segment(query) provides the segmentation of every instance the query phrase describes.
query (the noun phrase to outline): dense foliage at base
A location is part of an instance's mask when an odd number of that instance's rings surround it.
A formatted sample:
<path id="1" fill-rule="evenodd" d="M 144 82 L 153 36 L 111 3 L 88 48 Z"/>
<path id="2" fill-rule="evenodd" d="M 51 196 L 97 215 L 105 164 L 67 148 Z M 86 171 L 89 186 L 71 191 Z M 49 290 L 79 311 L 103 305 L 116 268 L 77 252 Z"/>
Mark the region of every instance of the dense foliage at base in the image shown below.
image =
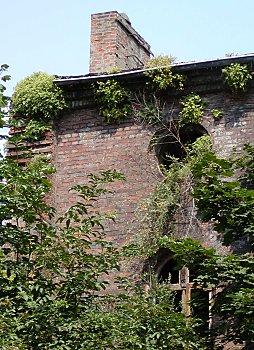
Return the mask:
<path id="1" fill-rule="evenodd" d="M 122 180 L 122 175 L 114 171 L 106 171 L 97 175 L 90 175 L 87 185 L 73 187 L 71 191 L 76 191 L 79 198 L 77 204 L 70 207 L 65 214 L 56 220 L 54 208 L 45 203 L 44 198 L 51 186 L 47 178 L 52 172 L 52 167 L 41 160 L 30 162 L 25 170 L 9 160 L 3 160 L 0 164 L 0 177 L 6 179 L 0 185 L 0 254 L 0 345 L 2 349 L 73 349 L 123 349 L 186 349 L 200 349 L 204 346 L 195 333 L 196 319 L 187 320 L 183 314 L 174 310 L 174 295 L 165 285 L 154 287 L 147 293 L 142 289 L 132 290 L 130 296 L 126 291 L 120 296 L 99 297 L 100 293 L 107 286 L 106 275 L 119 267 L 119 254 L 110 242 L 106 242 L 103 221 L 113 219 L 113 215 L 100 213 L 93 205 L 101 194 L 106 194 L 107 190 L 103 187 L 105 183 Z"/>

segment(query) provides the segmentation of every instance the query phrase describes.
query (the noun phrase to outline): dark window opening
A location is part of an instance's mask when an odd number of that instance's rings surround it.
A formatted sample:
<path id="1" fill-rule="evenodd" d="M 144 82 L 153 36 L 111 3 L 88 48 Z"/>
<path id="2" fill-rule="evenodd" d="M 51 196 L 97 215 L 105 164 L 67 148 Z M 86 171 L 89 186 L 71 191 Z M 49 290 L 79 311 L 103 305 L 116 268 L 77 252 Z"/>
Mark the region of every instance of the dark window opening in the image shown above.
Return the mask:
<path id="1" fill-rule="evenodd" d="M 169 287 L 174 293 L 174 305 L 176 310 L 184 312 L 189 317 L 197 317 L 201 322 L 198 330 L 199 334 L 203 336 L 208 334 L 211 329 L 213 320 L 211 310 L 215 291 L 211 288 L 203 288 L 195 284 L 193 281 L 196 277 L 197 271 L 193 272 L 186 267 L 184 267 L 179 270 L 177 265 L 177 261 L 172 257 L 172 253 L 167 249 L 163 249 L 158 252 L 157 259 L 156 270 L 158 274 L 158 281 L 161 283 L 169 281 Z"/>
<path id="2" fill-rule="evenodd" d="M 198 330 L 199 333 L 204 336 L 209 331 L 210 325 L 210 314 L 209 295 L 209 291 L 201 290 L 203 289 L 192 289 L 191 294 L 190 304 L 191 306 L 191 312 L 192 316 L 199 318 L 201 320 L 201 324 Z"/>
<path id="3" fill-rule="evenodd" d="M 177 264 L 175 260 L 173 259 L 171 259 L 167 261 L 162 268 L 158 276 L 159 283 L 160 282 L 165 282 L 169 280 L 170 284 L 175 284 L 179 283 L 179 272 L 176 268 Z"/>
<path id="4" fill-rule="evenodd" d="M 204 127 L 198 124 L 189 126 L 183 127 L 179 129 L 175 128 L 175 130 L 164 130 L 164 132 L 157 135 L 157 140 L 156 153 L 160 164 L 167 168 L 169 167 L 172 162 L 172 158 L 175 158 L 181 160 L 186 156 L 185 146 L 189 145 L 193 143 L 200 137 L 208 133 L 207 132 Z"/>

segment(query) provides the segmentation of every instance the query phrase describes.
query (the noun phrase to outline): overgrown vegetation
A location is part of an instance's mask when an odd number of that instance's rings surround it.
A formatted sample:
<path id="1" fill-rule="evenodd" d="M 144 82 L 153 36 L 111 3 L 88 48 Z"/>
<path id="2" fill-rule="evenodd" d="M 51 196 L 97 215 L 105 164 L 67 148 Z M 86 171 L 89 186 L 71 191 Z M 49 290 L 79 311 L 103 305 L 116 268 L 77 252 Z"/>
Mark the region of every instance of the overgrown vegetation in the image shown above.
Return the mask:
<path id="1" fill-rule="evenodd" d="M 123 121 L 125 117 L 129 116 L 131 109 L 131 105 L 129 99 L 129 92 L 123 87 L 122 87 L 120 83 L 112 79 L 102 82 L 97 82 L 94 87 L 96 100 L 99 106 L 99 113 L 107 124 L 118 124 Z"/>
<path id="2" fill-rule="evenodd" d="M 149 78 L 148 84 L 152 86 L 156 90 L 165 90 L 171 87 L 176 88 L 183 91 L 185 79 L 183 75 L 176 73 L 172 73 L 172 64 L 176 58 L 168 56 L 158 56 L 149 60 L 147 66 L 148 70 L 146 70 L 144 74 Z"/>
<path id="3" fill-rule="evenodd" d="M 113 296 L 99 296 L 107 285 L 107 274 L 119 268 L 119 251 L 106 239 L 103 222 L 114 219 L 114 215 L 100 212 L 97 203 L 100 196 L 109 193 L 105 187 L 110 182 L 123 180 L 123 176 L 115 171 L 105 171 L 98 174 L 90 174 L 87 182 L 83 185 L 74 186 L 71 190 L 77 194 L 77 203 L 73 205 L 60 217 L 56 217 L 56 210 L 44 200 L 51 187 L 49 177 L 55 169 L 41 157 L 27 163 L 25 167 L 21 167 L 13 160 L 6 158 L 0 162 L 0 178 L 5 180 L 0 183 L 0 306 L 0 346 L 2 350 L 19 349 L 48 349 L 89 350 L 93 348 L 101 350 L 109 349 L 152 350 L 172 349 L 193 350 L 204 349 L 204 342 L 196 333 L 197 322 L 194 318 L 190 320 L 174 308 L 174 294 L 166 284 L 160 285 L 153 283 L 149 291 L 136 287 L 130 280 L 130 285 L 118 284 L 124 289 L 122 294 Z"/>
<path id="4" fill-rule="evenodd" d="M 217 121 L 221 120 L 223 116 L 223 112 L 221 110 L 217 109 L 213 109 L 212 112 L 214 120 Z"/>
<path id="5" fill-rule="evenodd" d="M 111 349 L 149 350 L 176 349 L 182 350 L 206 349 L 210 340 L 217 336 L 224 342 L 254 342 L 253 319 L 254 315 L 253 280 L 254 259 L 252 253 L 242 255 L 232 254 L 221 256 L 212 249 L 206 249 L 200 243 L 189 238 L 177 239 L 176 234 L 182 219 L 186 222 L 181 226 L 182 234 L 187 237 L 193 228 L 194 219 L 210 222 L 221 236 L 223 245 L 235 244 L 238 239 L 253 251 L 254 203 L 254 147 L 246 145 L 242 154 L 227 160 L 215 156 L 208 136 L 201 136 L 192 144 L 181 143 L 184 156 L 177 158 L 169 155 L 171 165 L 163 170 L 164 179 L 144 203 L 139 219 L 142 224 L 136 239 L 124 250 L 125 256 L 137 256 L 149 260 L 162 248 L 169 249 L 177 263 L 177 268 L 187 267 L 195 273 L 194 288 L 221 288 L 220 293 L 216 294 L 212 311 L 220 318 L 220 322 L 214 324 L 207 338 L 203 340 L 199 333 L 200 325 L 205 328 L 205 323 L 193 316 L 189 319 L 175 307 L 175 293 L 170 290 L 169 281 L 159 284 L 151 277 L 148 289 L 122 283 L 119 287 L 126 289 L 121 295 L 101 297 L 100 293 L 107 287 L 107 274 L 119 269 L 119 252 L 106 238 L 103 224 L 105 220 L 113 220 L 115 215 L 100 212 L 97 205 L 100 196 L 108 193 L 105 187 L 110 182 L 123 180 L 123 175 L 111 170 L 89 176 L 88 183 L 72 187 L 79 200 L 60 217 L 56 217 L 56 210 L 44 201 L 51 186 L 48 177 L 53 171 L 52 166 L 41 159 L 28 163 L 25 169 L 7 158 L 0 163 L 0 223 L 0 345 L 3 350 L 18 349 L 69 349 L 74 350 L 95 348 L 100 350 Z M 116 81 L 108 79 L 105 83 L 99 82 L 95 93 L 101 108 L 100 112 L 106 123 L 120 123 L 130 112 L 129 93 Z M 178 131 L 183 127 L 199 123 L 204 113 L 204 104 L 199 95 L 191 94 L 183 102 L 179 123 L 172 121 Z M 51 119 L 51 113 L 43 115 L 39 108 L 27 115 L 26 134 L 36 138 L 38 129 L 46 127 Z M 159 91 L 179 83 L 168 67 L 159 69 L 159 78 L 151 82 Z M 155 105 L 156 116 L 153 111 L 154 103 L 148 110 L 148 118 L 152 123 L 163 118 L 162 104 Z M 8 99 L 3 96 L 4 86 L 0 88 L 1 118 Z M 232 84 L 234 93 L 243 88 L 249 78 L 244 83 Z M 217 110 L 213 110 L 214 117 L 222 117 Z M 174 134 L 176 141 L 181 142 L 179 135 Z M 7 70 L 5 64 L 0 72 Z"/>
<path id="6" fill-rule="evenodd" d="M 134 239 L 131 243 L 130 248 L 135 253 L 136 248 L 139 255 L 146 258 L 150 257 L 157 252 L 160 247 L 160 238 L 165 235 L 174 238 L 177 229 L 177 221 L 181 215 L 186 216 L 186 207 L 193 206 L 191 194 L 193 190 L 193 176 L 192 171 L 193 167 L 206 152 L 211 149 L 211 143 L 209 135 L 204 135 L 191 145 L 187 145 L 181 144 L 187 154 L 183 159 L 171 158 L 171 166 L 167 169 L 163 169 L 164 180 L 157 185 L 149 197 L 141 203 L 138 213 L 141 224 L 138 233 L 134 235 Z M 186 232 L 189 227 L 185 227 Z"/>
<path id="7" fill-rule="evenodd" d="M 93 207 L 101 194 L 106 194 L 105 183 L 122 180 L 124 176 L 114 171 L 106 171 L 96 175 L 90 175 L 88 184 L 73 187 L 79 198 L 77 203 L 69 208 L 57 221 L 62 225 L 55 224 L 55 209 L 45 203 L 44 198 L 51 186 L 46 177 L 53 171 L 51 166 L 41 160 L 30 162 L 27 168 L 21 168 L 14 162 L 7 159 L 0 163 L 0 176 L 5 178 L 5 182 L 0 184 L 0 233 L 1 237 L 0 244 L 0 345 L 3 350 L 16 349 L 52 349 L 89 350 L 93 347 L 97 349 L 152 349 L 156 350 L 169 349 L 204 349 L 204 342 L 196 333 L 197 322 L 195 318 L 188 320 L 181 312 L 174 310 L 174 294 L 166 284 L 160 285 L 153 284 L 148 293 L 142 288 L 127 287 L 121 295 L 98 297 L 108 283 L 105 277 L 114 269 L 119 269 L 119 254 L 112 244 L 106 240 L 103 221 L 113 219 L 112 214 L 102 213 Z"/>
<path id="8" fill-rule="evenodd" d="M 242 65 L 238 63 L 231 63 L 231 64 L 223 69 L 222 68 L 222 73 L 224 80 L 225 84 L 228 85 L 232 92 L 236 94 L 240 91 L 245 91 L 247 87 L 249 80 L 253 79 L 251 73 L 250 75 L 249 67 L 246 65 Z"/>
<path id="9" fill-rule="evenodd" d="M 24 79 L 16 85 L 12 101 L 12 107 L 14 116 L 11 121 L 12 128 L 23 127 L 24 131 L 22 135 L 23 140 L 36 140 L 41 138 L 46 131 L 52 129 L 51 121 L 59 115 L 59 113 L 67 107 L 63 94 L 60 88 L 53 83 L 54 77 L 42 72 L 38 72 Z M 17 116 L 18 114 L 18 122 L 17 120 Z"/>
<path id="10" fill-rule="evenodd" d="M 254 306 L 253 291 L 254 286 L 253 273 L 254 260 L 252 252 L 254 239 L 253 235 L 254 219 L 254 180 L 253 166 L 254 146 L 246 145 L 242 154 L 227 160 L 218 158 L 206 141 L 207 136 L 202 136 L 187 151 L 187 155 L 185 159 L 173 162 L 165 176 L 165 180 L 157 186 L 154 192 L 150 197 L 145 208 L 146 215 L 141 219 L 142 225 L 136 237 L 129 246 L 131 256 L 140 256 L 149 260 L 162 248 L 168 248 L 177 264 L 177 270 L 187 266 L 190 271 L 195 271 L 194 288 L 221 288 L 219 293 L 215 294 L 212 312 L 221 320 L 213 324 L 210 334 L 214 339 L 218 337 L 223 344 L 228 342 L 253 344 L 254 340 L 253 315 Z M 213 223 L 213 227 L 222 237 L 222 245 L 233 245 L 240 240 L 242 245 L 248 253 L 242 255 L 231 253 L 227 255 L 221 255 L 214 250 L 205 248 L 197 241 L 190 238 L 180 239 L 175 237 L 175 229 L 180 226 L 181 236 L 189 236 L 188 231 L 196 219 L 197 213 L 202 222 Z M 192 215 L 190 215 L 190 201 L 193 196 L 196 204 L 192 203 Z M 184 215 L 185 225 L 183 226 L 181 221 Z"/>
<path id="11" fill-rule="evenodd" d="M 204 113 L 204 104 L 200 96 L 196 94 L 193 94 L 186 96 L 184 100 L 180 102 L 183 107 L 180 113 L 180 116 L 179 125 L 182 126 L 190 124 L 199 124 L 201 120 Z"/>

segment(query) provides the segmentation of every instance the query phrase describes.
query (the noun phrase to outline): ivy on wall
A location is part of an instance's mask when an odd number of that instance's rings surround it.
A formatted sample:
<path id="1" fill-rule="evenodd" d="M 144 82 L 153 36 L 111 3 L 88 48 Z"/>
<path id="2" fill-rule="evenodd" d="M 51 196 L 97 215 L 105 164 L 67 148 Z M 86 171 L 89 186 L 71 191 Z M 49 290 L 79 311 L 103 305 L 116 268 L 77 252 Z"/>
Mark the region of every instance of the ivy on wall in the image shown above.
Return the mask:
<path id="1" fill-rule="evenodd" d="M 138 211 L 139 221 L 141 224 L 138 231 L 134 236 L 129 245 L 132 253 L 145 258 L 151 257 L 157 252 L 160 247 L 160 239 L 165 235 L 173 238 L 175 234 L 176 225 L 178 221 L 179 217 L 186 215 L 185 210 L 191 200 L 191 195 L 193 188 L 193 179 L 192 170 L 196 163 L 202 159 L 204 155 L 212 149 L 212 143 L 209 135 L 203 135 L 196 140 L 192 145 L 181 145 L 184 149 L 186 155 L 182 160 L 172 157 L 172 162 L 168 169 L 163 168 L 163 181 L 158 183 L 148 198 L 142 201 Z M 192 217 L 189 222 L 191 224 Z"/>

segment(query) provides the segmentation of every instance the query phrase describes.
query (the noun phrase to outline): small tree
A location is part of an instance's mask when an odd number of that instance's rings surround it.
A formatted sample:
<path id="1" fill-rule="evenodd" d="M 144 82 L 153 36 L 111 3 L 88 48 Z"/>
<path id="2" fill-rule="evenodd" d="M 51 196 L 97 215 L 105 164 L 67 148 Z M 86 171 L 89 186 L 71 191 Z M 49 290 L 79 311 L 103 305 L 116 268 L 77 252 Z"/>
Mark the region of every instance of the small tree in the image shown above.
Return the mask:
<path id="1" fill-rule="evenodd" d="M 105 241 L 105 235 L 102 222 L 113 218 L 112 214 L 102 214 L 93 208 L 92 201 L 96 201 L 98 196 L 107 192 L 102 186 L 106 183 L 122 179 L 122 175 L 114 171 L 106 171 L 98 175 L 91 175 L 88 184 L 83 186 L 75 186 L 72 190 L 77 192 L 82 200 L 72 207 L 62 216 L 58 220 L 61 225 L 53 224 L 55 210 L 44 201 L 45 195 L 51 187 L 47 177 L 52 171 L 52 167 L 39 160 L 28 163 L 28 168 L 22 169 L 16 163 L 7 159 L 0 162 L 0 177 L 5 180 L 0 184 L 0 236 L 0 276 L 1 280 L 0 303 L 1 313 L 0 320 L 1 348 L 8 349 L 12 346 L 27 349 L 54 347 L 56 349 L 81 349 L 82 337 L 77 340 L 77 334 L 74 330 L 80 331 L 84 324 L 84 315 L 92 306 L 97 307 L 93 294 L 105 288 L 106 282 L 103 276 L 113 268 L 118 268 L 117 252 L 109 242 Z M 91 250 L 96 245 L 98 252 Z M 76 346 L 69 345 L 75 340 Z"/>

